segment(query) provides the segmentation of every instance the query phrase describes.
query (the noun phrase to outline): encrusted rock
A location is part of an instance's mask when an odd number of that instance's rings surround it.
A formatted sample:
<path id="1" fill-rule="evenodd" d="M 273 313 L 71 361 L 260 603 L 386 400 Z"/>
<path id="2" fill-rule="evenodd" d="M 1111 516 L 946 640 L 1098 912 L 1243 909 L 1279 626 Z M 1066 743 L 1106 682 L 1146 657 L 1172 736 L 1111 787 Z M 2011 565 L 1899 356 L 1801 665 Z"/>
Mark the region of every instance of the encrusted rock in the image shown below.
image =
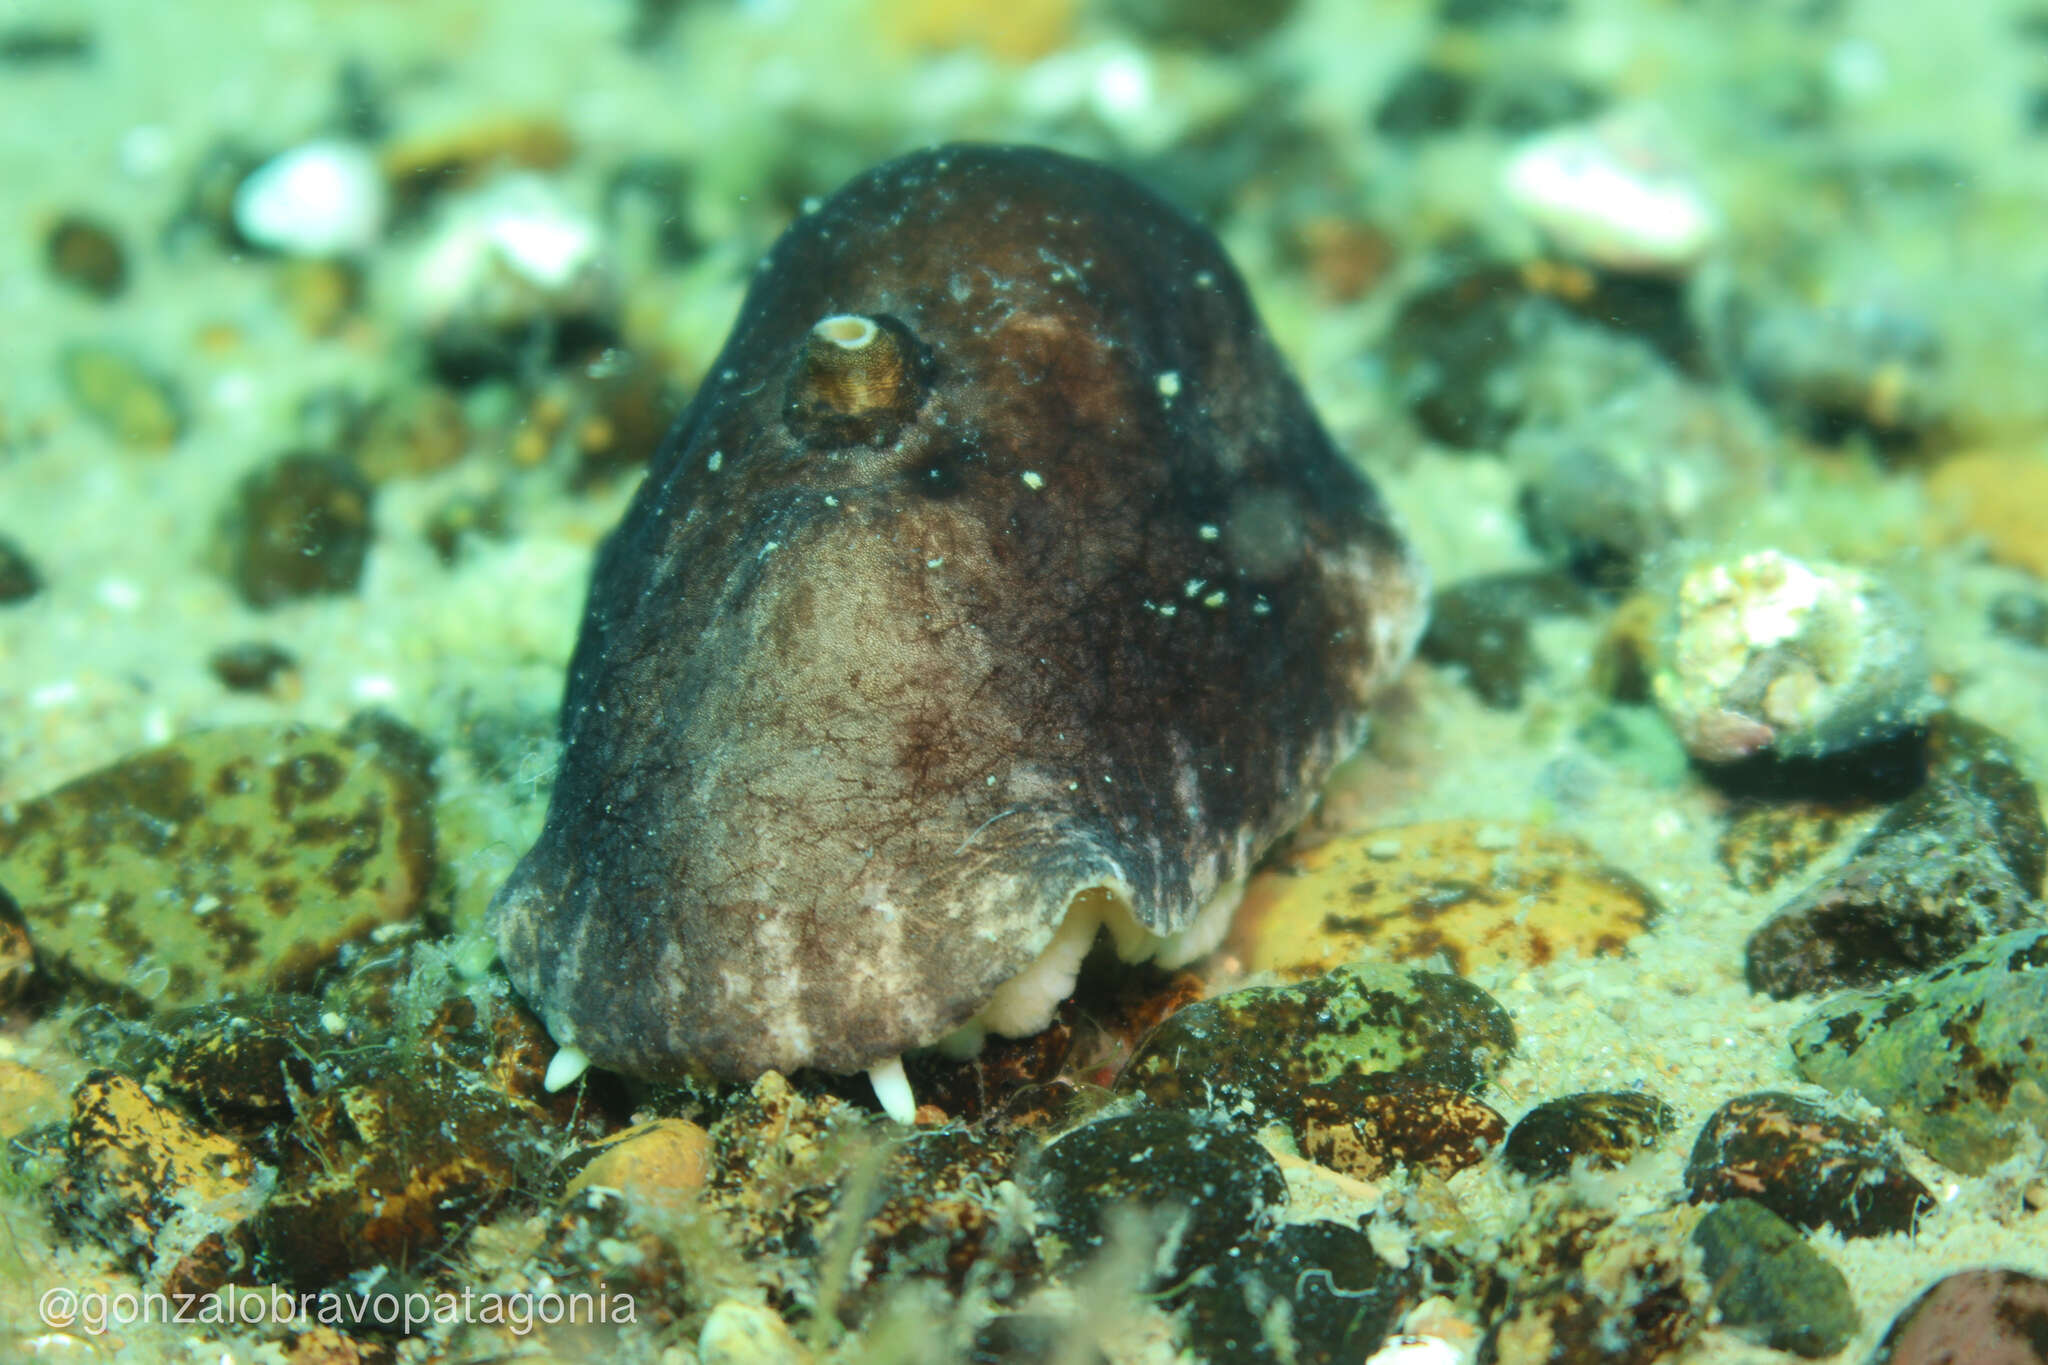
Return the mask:
<path id="1" fill-rule="evenodd" d="M 127 758 L 13 809 L 0 823 L 0 880 L 17 899 L 44 971 L 130 1005 L 164 1008 L 301 982 L 344 943 L 417 914 L 432 877 L 434 845 L 428 793 L 418 776 L 375 745 L 289 725 L 201 732 Z"/>
<path id="2" fill-rule="evenodd" d="M 1704 1305 L 1693 1298 L 1693 1279 L 1688 1275 L 1683 1216 L 1668 1210 L 1629 1221 L 1577 1204 L 1562 1194 L 1538 1201 L 1529 1219 L 1508 1239 L 1495 1270 L 1504 1277 L 1509 1295 L 1481 1345 L 1479 1360 L 1487 1365 L 1649 1365 L 1681 1351 L 1705 1326 Z"/>
<path id="3" fill-rule="evenodd" d="M 1736 807 L 1716 845 L 1717 856 L 1733 885 L 1750 892 L 1765 892 L 1803 871 L 1854 834 L 1865 833 L 1879 816 L 1869 803 L 1791 800 L 1747 802 Z"/>
<path id="4" fill-rule="evenodd" d="M 1605 864 L 1577 837 L 1531 826 L 1459 820 L 1366 830 L 1289 855 L 1251 881 L 1231 943 L 1250 969 L 1299 979 L 1363 958 L 1426 962 L 1441 954 L 1461 973 L 1502 961 L 1540 966 L 1562 955 L 1605 956 L 1621 953 L 1660 913 L 1655 896 L 1636 879 Z"/>
<path id="5" fill-rule="evenodd" d="M 2048 843 L 2039 797 L 2006 740 L 1970 722 L 1945 715 L 1931 733 L 1929 776 L 1917 792 L 1891 809 L 1869 832 L 1841 868 L 1798 895 L 1750 937 L 1746 950 L 1749 985 L 1776 998 L 1882 983 L 1934 967 L 1985 937 L 2041 922 L 2040 893 Z"/>
<path id="6" fill-rule="evenodd" d="M 259 1166 L 248 1150 L 230 1138 L 200 1129 L 168 1103 L 128 1077 L 95 1070 L 74 1091 L 64 1173 L 50 1192 L 59 1218 L 117 1252 L 152 1287 L 168 1292 L 205 1293 L 249 1269 L 250 1219 L 267 1195 L 273 1173 Z"/>
<path id="7" fill-rule="evenodd" d="M 1653 1147 L 1676 1127 L 1676 1114 L 1657 1097 L 1638 1091 L 1609 1091 L 1569 1095 L 1541 1103 L 1518 1121 L 1507 1137 L 1502 1153 L 1504 1161 L 1516 1171 L 1531 1178 L 1548 1179 L 1566 1176 L 1576 1163 L 1600 1170 L 1617 1169 Z"/>
<path id="8" fill-rule="evenodd" d="M 1891 1141 L 1874 1125 L 1842 1117 L 1819 1104 L 1784 1093 L 1761 1092 L 1732 1099 L 1717 1110 L 1702 1127 L 1686 1167 L 1686 1183 L 1695 1203 L 1750 1198 L 1801 1228 L 1831 1225 L 1844 1237 L 1875 1236 L 1911 1231 L 1917 1218 L 1934 1208 L 1933 1195 L 1903 1166 Z"/>
<path id="9" fill-rule="evenodd" d="M 1286 1198 L 1286 1183 L 1270 1154 L 1241 1128 L 1223 1121 L 1167 1109 L 1143 1108 L 1074 1129 L 1043 1150 L 1025 1175 L 1025 1186 L 1042 1213 L 1039 1235 L 1054 1237 L 1069 1268 L 1102 1250 L 1114 1235 L 1148 1238 L 1158 1254 L 1173 1259 L 1151 1266 L 1156 1283 L 1175 1286 L 1200 1270 L 1222 1275 L 1231 1247 L 1272 1224 Z M 1128 1208 L 1141 1213 L 1128 1224 L 1119 1215 Z"/>
<path id="10" fill-rule="evenodd" d="M 1719 1203 L 1704 1214 L 1692 1235 L 1702 1254 L 1701 1272 L 1712 1286 L 1719 1325 L 1758 1345 L 1816 1360 L 1842 1351 L 1861 1326 L 1849 1284 L 1841 1271 L 1803 1239 L 1796 1229 L 1761 1204 L 1742 1198 Z"/>
<path id="11" fill-rule="evenodd" d="M 2048 930 L 2035 929 L 1995 936 L 1927 973 L 1876 991 L 1849 991 L 1830 998 L 1790 1039 L 1796 1066 L 1804 1077 L 1842 1095 L 1853 1091 L 1885 1111 L 1887 1119 L 1936 1159 L 1959 1171 L 1978 1174 L 2013 1153 L 2028 1129 L 2048 1134 L 2048 1063 L 2037 1044 L 2048 1032 Z"/>
<path id="12" fill-rule="evenodd" d="M 1901 599 L 1865 573 L 1847 566 L 1798 559 L 1775 549 L 1696 565 L 1677 584 L 1652 686 L 1657 703 L 1694 757 L 1708 763 L 1731 763 L 1767 752 L 1779 758 L 1819 757 L 1881 742 L 1924 723 L 1936 708 L 1919 625 Z"/>
<path id="13" fill-rule="evenodd" d="M 1202 1359 L 1248 1363 L 1291 1362 L 1295 1365 L 1351 1365 L 1370 1356 L 1396 1327 L 1418 1295 L 1418 1266 L 1392 1266 L 1374 1250 L 1370 1237 L 1356 1228 L 1328 1220 L 1283 1226 L 1262 1240 L 1245 1246 L 1229 1272 L 1191 1291 L 1180 1316 L 1190 1345 Z"/>

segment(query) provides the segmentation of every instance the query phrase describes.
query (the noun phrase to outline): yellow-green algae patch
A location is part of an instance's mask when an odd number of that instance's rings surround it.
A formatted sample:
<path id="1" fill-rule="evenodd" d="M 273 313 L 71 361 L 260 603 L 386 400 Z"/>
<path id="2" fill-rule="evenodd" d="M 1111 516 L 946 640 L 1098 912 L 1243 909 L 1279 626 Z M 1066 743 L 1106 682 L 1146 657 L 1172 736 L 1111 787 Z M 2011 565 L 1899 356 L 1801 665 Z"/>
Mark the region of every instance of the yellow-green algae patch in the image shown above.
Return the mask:
<path id="1" fill-rule="evenodd" d="M 352 939 L 416 914 L 432 877 L 431 789 L 424 774 L 371 743 L 308 728 L 261 726 L 198 733 L 129 757 L 0 814 L 0 883 L 18 904 L 41 970 L 128 1007 L 173 1008 L 237 993 L 295 985 Z"/>

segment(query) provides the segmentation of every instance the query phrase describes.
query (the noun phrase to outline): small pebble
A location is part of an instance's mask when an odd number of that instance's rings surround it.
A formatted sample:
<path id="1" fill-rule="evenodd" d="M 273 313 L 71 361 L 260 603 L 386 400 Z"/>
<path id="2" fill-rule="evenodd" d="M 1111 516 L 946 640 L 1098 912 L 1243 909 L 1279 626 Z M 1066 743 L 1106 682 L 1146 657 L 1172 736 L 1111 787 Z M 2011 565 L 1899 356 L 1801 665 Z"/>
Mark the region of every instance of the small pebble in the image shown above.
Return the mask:
<path id="1" fill-rule="evenodd" d="M 1608 1091 L 1572 1095 L 1542 1102 L 1519 1120 L 1508 1135 L 1502 1153 L 1505 1164 L 1522 1175 L 1538 1179 L 1561 1179 L 1577 1164 L 1598 1170 L 1616 1170 L 1654 1146 L 1677 1126 L 1675 1111 L 1652 1095 L 1634 1091 Z"/>
<path id="2" fill-rule="evenodd" d="M 267 641 L 244 641 L 213 651 L 208 660 L 209 668 L 225 687 L 235 692 L 276 694 L 296 675 L 298 666 L 295 656 Z"/>
<path id="3" fill-rule="evenodd" d="M 9 605 L 25 601 L 34 596 L 42 589 L 43 581 L 36 567 L 19 545 L 5 535 L 0 535 L 0 605 Z"/>
<path id="4" fill-rule="evenodd" d="M 71 398 L 92 419 L 123 445 L 140 449 L 163 450 L 176 442 L 183 428 L 182 404 L 173 386 L 123 349 L 99 343 L 83 343 L 67 347 L 59 357 L 60 376 Z"/>
<path id="5" fill-rule="evenodd" d="M 234 192 L 233 213 L 234 228 L 250 243 L 289 256 L 320 258 L 364 252 L 382 236 L 388 210 L 385 182 L 375 155 L 359 143 L 337 140 L 317 140 L 286 151 L 252 171 Z"/>
<path id="6" fill-rule="evenodd" d="M 1700 184 L 1676 149 L 1674 136 L 1662 121 L 1642 111 L 1631 111 L 1541 133 L 1514 150 L 1501 173 L 1508 200 L 1566 254 L 1610 270 L 1652 274 L 1683 274 L 1699 262 L 1718 237 L 1718 217 Z"/>
<path id="7" fill-rule="evenodd" d="M 508 529 L 506 496 L 501 492 L 483 495 L 458 495 L 441 504 L 430 516 L 424 528 L 425 537 L 443 566 L 452 567 L 460 560 L 465 544 L 473 538 L 497 541 L 505 539 Z"/>
<path id="8" fill-rule="evenodd" d="M 316 337 L 332 336 L 359 310 L 363 297 L 364 282 L 361 268 L 353 262 L 329 258 L 297 258 L 284 262 L 276 278 L 276 290 L 281 306 L 305 335 Z"/>
<path id="9" fill-rule="evenodd" d="M 45 258 L 49 270 L 56 278 L 102 301 L 116 298 L 127 284 L 127 256 L 117 236 L 99 221 L 81 214 L 65 214 L 52 226 L 45 240 Z"/>
<path id="10" fill-rule="evenodd" d="M 250 606 L 268 607 L 310 595 L 352 593 L 358 584 L 372 536 L 373 488 L 349 461 L 327 456 L 299 452 L 281 457 L 244 478 L 224 523 L 223 545 L 232 581 Z"/>

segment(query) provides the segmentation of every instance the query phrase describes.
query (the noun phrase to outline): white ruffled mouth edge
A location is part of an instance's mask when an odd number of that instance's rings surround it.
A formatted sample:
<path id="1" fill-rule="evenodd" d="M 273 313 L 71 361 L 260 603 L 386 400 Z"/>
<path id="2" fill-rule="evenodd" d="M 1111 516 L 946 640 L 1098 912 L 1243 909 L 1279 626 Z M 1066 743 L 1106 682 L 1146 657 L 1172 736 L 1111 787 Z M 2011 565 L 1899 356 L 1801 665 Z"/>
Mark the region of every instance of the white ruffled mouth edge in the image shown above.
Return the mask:
<path id="1" fill-rule="evenodd" d="M 1051 941 L 1030 964 L 1000 987 L 978 1013 L 934 1045 L 949 1056 L 965 1058 L 979 1051 L 989 1031 L 1016 1038 L 1040 1032 L 1050 1025 L 1059 1005 L 1074 991 L 1080 969 L 1102 928 L 1108 928 L 1120 958 L 1128 962 L 1153 961 L 1170 970 L 1209 954 L 1223 941 L 1246 888 L 1241 878 L 1218 889 L 1186 927 L 1171 934 L 1157 934 L 1138 921 L 1122 888 L 1108 885 L 1088 886 L 1075 892 Z M 915 1121 L 916 1102 L 899 1055 L 870 1067 L 867 1072 L 884 1113 L 907 1126 Z"/>
<path id="2" fill-rule="evenodd" d="M 1243 879 L 1221 887 L 1185 929 L 1162 936 L 1139 923 L 1122 888 L 1094 885 L 1075 892 L 1051 941 L 1029 965 L 1000 987 L 976 1015 L 935 1044 L 941 1050 L 954 1057 L 971 1056 L 981 1048 L 989 1031 L 1019 1038 L 1048 1028 L 1060 1003 L 1073 992 L 1080 969 L 1102 928 L 1108 928 L 1120 958 L 1129 962 L 1155 961 L 1169 970 L 1206 955 L 1222 942 L 1245 890 Z M 916 1100 L 899 1054 L 866 1069 L 877 1098 L 888 1117 L 907 1126 L 915 1123 Z M 543 1084 L 553 1094 L 576 1082 L 592 1064 L 589 1055 L 571 1043 L 560 1047 L 549 1064 Z"/>

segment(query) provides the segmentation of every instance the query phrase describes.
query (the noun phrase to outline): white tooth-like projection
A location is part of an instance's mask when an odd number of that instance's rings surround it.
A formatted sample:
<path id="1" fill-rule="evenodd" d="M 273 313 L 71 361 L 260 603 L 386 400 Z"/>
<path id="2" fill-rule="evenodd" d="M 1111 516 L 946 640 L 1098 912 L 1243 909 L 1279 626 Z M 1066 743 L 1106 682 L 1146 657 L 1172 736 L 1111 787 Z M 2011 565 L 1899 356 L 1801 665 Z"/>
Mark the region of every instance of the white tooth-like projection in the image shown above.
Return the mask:
<path id="1" fill-rule="evenodd" d="M 867 1072 L 878 1100 L 887 1116 L 907 1126 L 915 1122 L 916 1101 L 899 1055 L 869 1068 Z"/>
<path id="2" fill-rule="evenodd" d="M 551 1061 L 544 1078 L 544 1088 L 550 1093 L 558 1092 L 577 1081 L 591 1065 L 591 1059 L 583 1050 L 572 1045 L 560 1047 Z"/>

